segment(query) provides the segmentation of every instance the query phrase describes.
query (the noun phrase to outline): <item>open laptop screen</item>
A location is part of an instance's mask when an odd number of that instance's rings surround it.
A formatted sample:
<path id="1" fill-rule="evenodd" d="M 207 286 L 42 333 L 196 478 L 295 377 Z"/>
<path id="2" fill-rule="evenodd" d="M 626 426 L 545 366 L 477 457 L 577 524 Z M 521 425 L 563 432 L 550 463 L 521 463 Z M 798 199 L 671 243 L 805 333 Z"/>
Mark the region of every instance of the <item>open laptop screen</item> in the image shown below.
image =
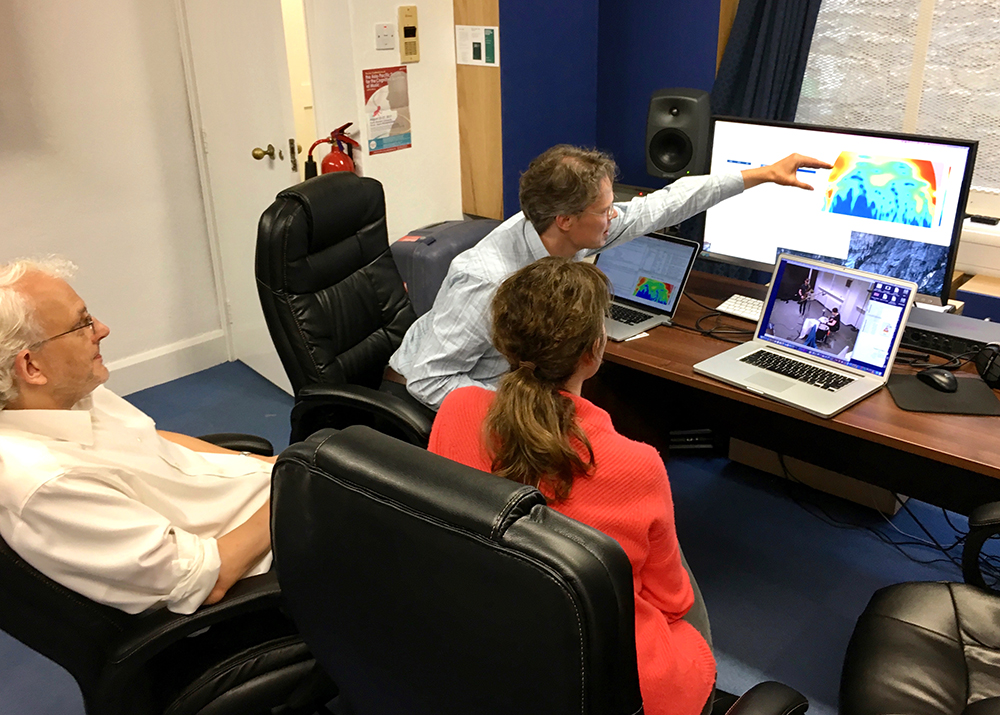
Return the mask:
<path id="1" fill-rule="evenodd" d="M 686 280 L 700 249 L 699 243 L 676 237 L 641 236 L 598 253 L 596 262 L 611 282 L 616 297 L 630 303 L 672 314 L 682 294 Z"/>
<path id="2" fill-rule="evenodd" d="M 882 377 L 887 373 L 897 338 L 903 330 L 907 304 L 913 297 L 910 285 L 887 278 L 868 275 L 860 278 L 857 272 L 840 270 L 836 266 L 798 261 L 784 255 L 775 268 L 768 300 L 757 328 L 757 339 Z"/>

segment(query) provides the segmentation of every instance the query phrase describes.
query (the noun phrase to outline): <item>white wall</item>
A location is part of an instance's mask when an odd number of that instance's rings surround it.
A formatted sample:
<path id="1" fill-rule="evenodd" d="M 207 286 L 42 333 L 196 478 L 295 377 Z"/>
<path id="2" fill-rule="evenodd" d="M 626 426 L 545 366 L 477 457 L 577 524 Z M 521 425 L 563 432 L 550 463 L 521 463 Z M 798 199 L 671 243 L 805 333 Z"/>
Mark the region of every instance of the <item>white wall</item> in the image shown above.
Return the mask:
<path id="1" fill-rule="evenodd" d="M 0 27 L 0 260 L 41 253 L 60 253 L 81 266 L 73 283 L 94 313 L 113 328 L 102 349 L 112 371 L 111 388 L 124 394 L 228 360 L 200 189 L 173 0 L 79 0 L 72 2 L 9 0 Z M 454 57 L 452 0 L 429 0 L 419 6 L 421 61 L 408 67 L 414 148 L 362 159 L 364 173 L 383 181 L 387 197 L 389 233 L 392 240 L 423 224 L 462 216 Z M 374 51 L 374 22 L 395 21 L 397 4 L 381 0 L 307 0 L 310 40 L 318 128 L 321 134 L 347 121 L 363 124 L 361 69 L 399 64 L 398 53 Z"/>
<path id="2" fill-rule="evenodd" d="M 436 221 L 461 218 L 461 174 L 459 150 L 453 0 L 427 0 L 417 3 L 421 61 L 407 65 L 413 147 L 370 157 L 362 148 L 359 163 L 361 174 L 380 180 L 386 192 L 388 233 L 393 241 L 412 229 Z M 399 34 L 395 51 L 379 51 L 374 49 L 374 26 L 380 22 L 397 23 L 398 0 L 305 0 L 317 128 L 319 137 L 351 120 L 360 131 L 360 144 L 366 145 L 362 70 L 399 65 Z"/>
<path id="3" fill-rule="evenodd" d="M 113 329 L 101 350 L 113 371 L 112 387 L 123 393 L 224 361 L 226 354 L 212 271 L 173 6 L 170 0 L 78 0 L 71 2 L 16 0 L 6 3 L 0 30 L 0 261 L 27 254 L 60 253 L 81 267 L 73 283 L 92 311 Z"/>

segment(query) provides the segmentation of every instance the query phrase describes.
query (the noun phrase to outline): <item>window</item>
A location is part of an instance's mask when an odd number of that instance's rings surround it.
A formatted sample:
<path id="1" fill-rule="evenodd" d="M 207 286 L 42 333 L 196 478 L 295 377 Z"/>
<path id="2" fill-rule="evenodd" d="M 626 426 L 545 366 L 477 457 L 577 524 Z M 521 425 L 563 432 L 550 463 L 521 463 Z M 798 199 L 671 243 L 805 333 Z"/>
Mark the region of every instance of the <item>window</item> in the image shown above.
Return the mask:
<path id="1" fill-rule="evenodd" d="M 824 0 L 819 12 L 795 121 L 980 140 L 972 188 L 994 195 L 989 200 L 1000 199 L 1000 0 Z"/>

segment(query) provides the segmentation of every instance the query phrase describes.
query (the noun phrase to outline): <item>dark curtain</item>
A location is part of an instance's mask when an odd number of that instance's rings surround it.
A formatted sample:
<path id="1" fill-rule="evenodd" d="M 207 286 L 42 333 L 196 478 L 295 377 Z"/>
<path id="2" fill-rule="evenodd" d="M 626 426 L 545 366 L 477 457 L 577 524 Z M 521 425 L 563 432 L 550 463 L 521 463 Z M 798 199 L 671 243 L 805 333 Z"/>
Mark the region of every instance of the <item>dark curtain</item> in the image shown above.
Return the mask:
<path id="1" fill-rule="evenodd" d="M 740 0 L 737 13 L 711 94 L 713 114 L 762 119 L 793 121 L 821 0 Z"/>

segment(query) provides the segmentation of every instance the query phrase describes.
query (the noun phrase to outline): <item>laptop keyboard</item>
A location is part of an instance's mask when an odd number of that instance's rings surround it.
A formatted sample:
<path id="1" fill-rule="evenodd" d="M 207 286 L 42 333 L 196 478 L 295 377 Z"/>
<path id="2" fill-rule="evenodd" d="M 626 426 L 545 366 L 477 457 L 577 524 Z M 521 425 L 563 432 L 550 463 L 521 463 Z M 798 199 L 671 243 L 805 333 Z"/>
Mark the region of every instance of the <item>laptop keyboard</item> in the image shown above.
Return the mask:
<path id="1" fill-rule="evenodd" d="M 830 391 L 836 391 L 853 382 L 854 379 L 820 368 L 814 365 L 796 360 L 765 350 L 760 350 L 741 358 L 741 361 Z"/>
<path id="2" fill-rule="evenodd" d="M 616 303 L 611 303 L 610 314 L 611 318 L 621 323 L 629 325 L 634 325 L 640 322 L 650 319 L 653 315 L 626 307 Z"/>

